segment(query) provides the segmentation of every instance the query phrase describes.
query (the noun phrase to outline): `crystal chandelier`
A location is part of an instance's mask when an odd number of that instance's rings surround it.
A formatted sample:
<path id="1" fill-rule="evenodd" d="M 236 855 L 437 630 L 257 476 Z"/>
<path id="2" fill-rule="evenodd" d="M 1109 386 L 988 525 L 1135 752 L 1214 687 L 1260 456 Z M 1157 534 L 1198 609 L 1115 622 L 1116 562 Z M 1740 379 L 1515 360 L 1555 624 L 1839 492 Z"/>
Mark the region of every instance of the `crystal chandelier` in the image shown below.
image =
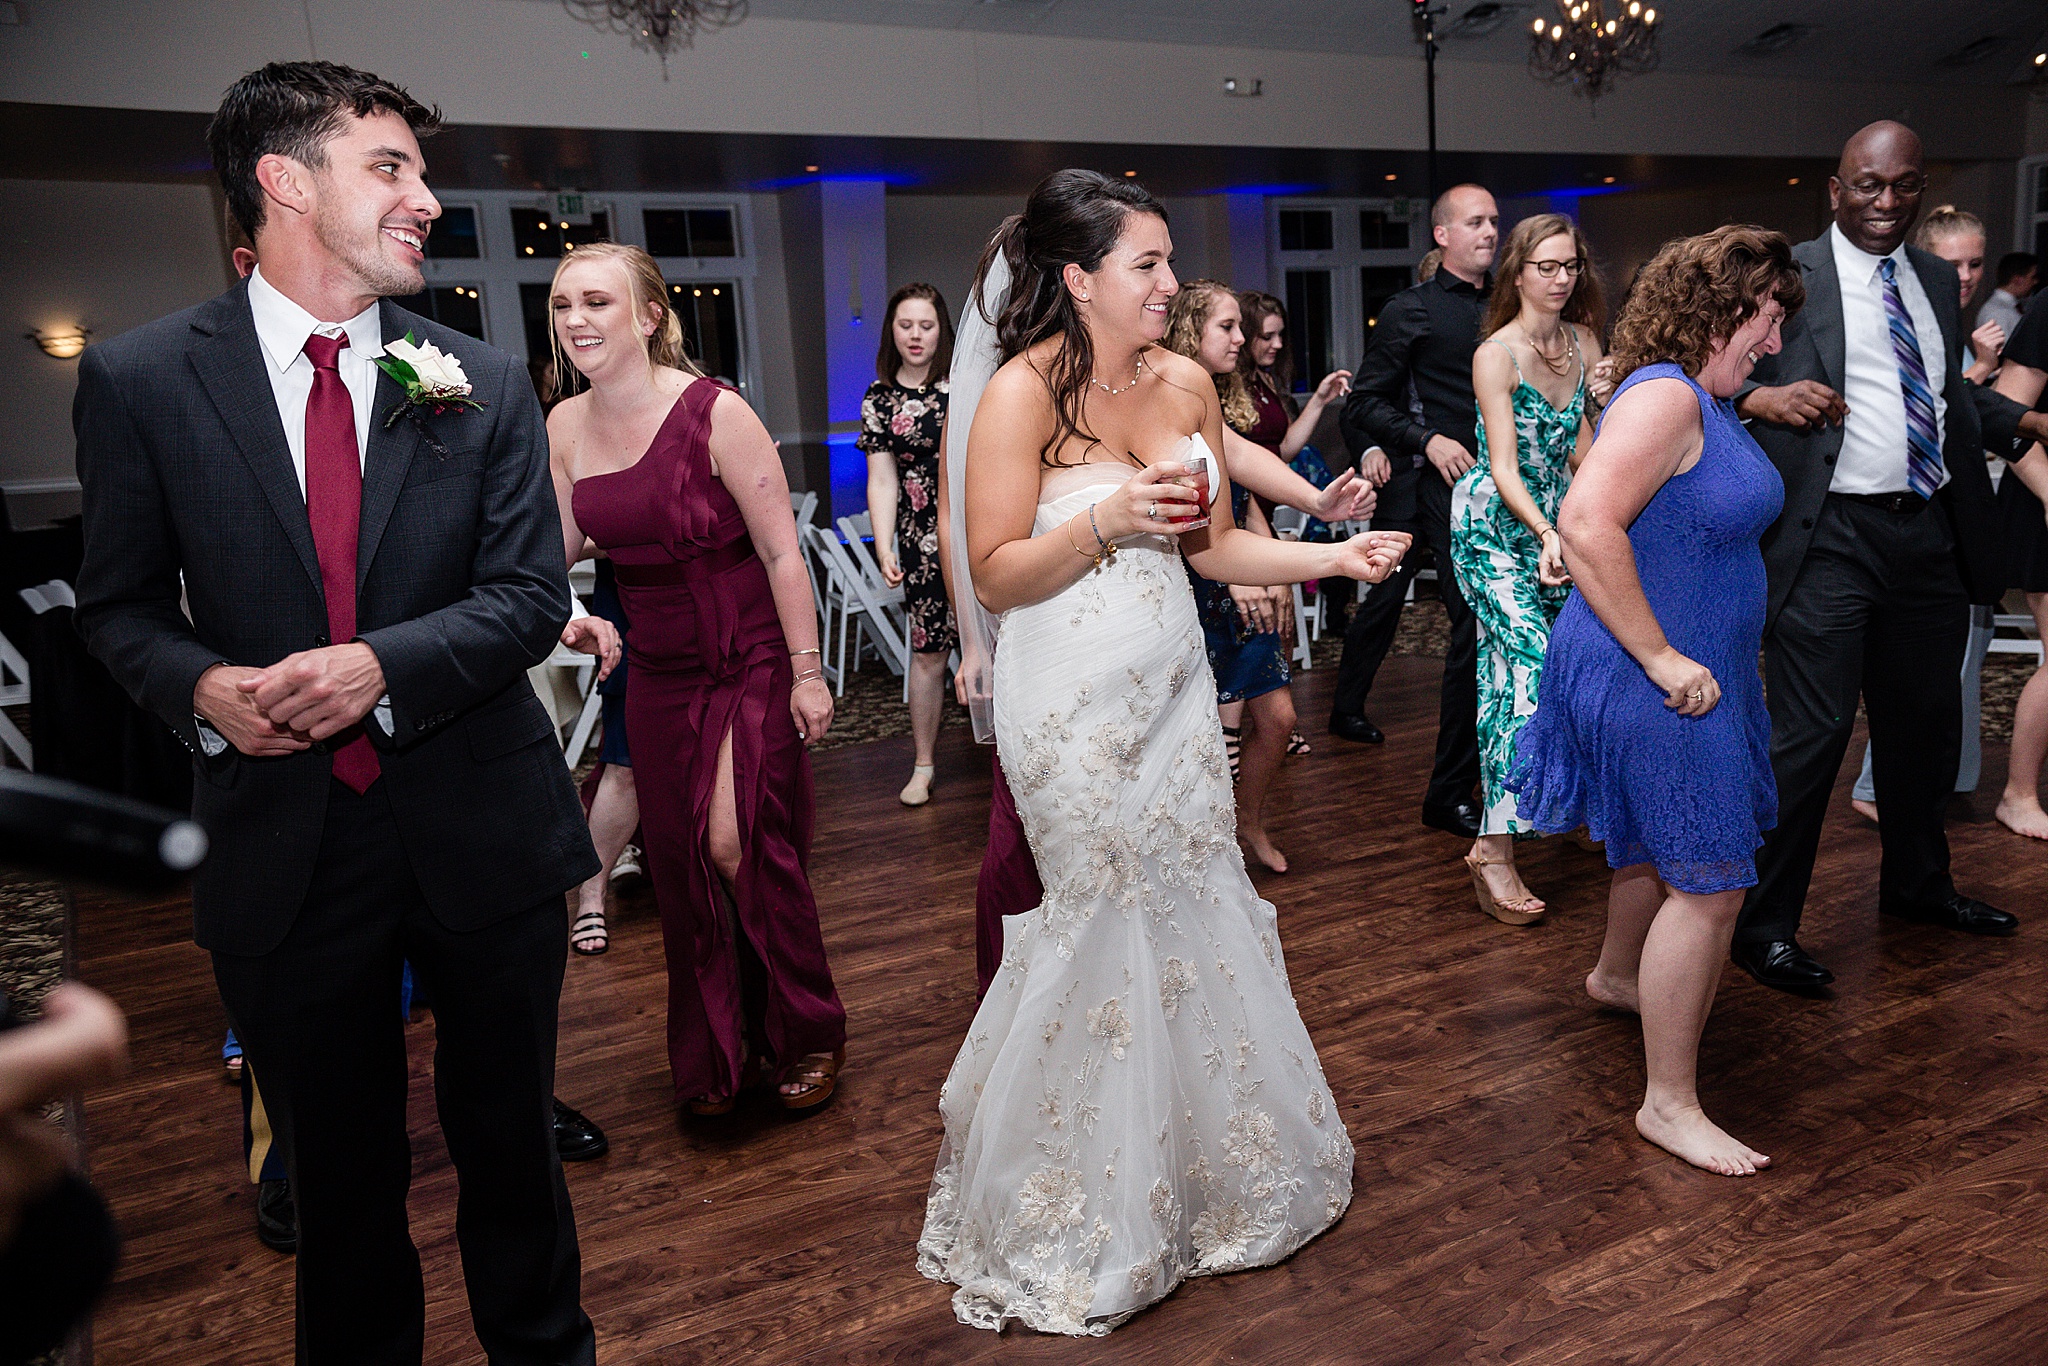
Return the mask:
<path id="1" fill-rule="evenodd" d="M 1612 89 L 1621 77 L 1651 71 L 1658 65 L 1658 11 L 1637 0 L 1617 1 L 1615 17 L 1606 17 L 1602 0 L 1559 0 L 1557 20 L 1535 19 L 1529 64 L 1532 75 L 1553 83 L 1568 83 L 1592 100 Z"/>
<path id="2" fill-rule="evenodd" d="M 662 62 L 663 80 L 667 80 L 667 60 L 677 49 L 691 47 L 698 32 L 733 27 L 746 17 L 749 0 L 563 0 L 565 10 L 574 18 L 603 30 L 627 35 L 635 47 L 655 53 Z"/>

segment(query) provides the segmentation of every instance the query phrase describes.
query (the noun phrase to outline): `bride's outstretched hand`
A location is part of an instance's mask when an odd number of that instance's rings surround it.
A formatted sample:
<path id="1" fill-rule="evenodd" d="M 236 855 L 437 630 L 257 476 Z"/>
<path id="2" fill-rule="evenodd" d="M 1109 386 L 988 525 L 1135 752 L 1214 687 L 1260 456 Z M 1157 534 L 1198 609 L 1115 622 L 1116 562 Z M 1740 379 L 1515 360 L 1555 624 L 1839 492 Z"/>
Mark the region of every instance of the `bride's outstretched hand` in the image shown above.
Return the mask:
<path id="1" fill-rule="evenodd" d="M 1306 510 L 1322 521 L 1334 523 L 1369 518 L 1376 507 L 1376 490 L 1370 482 L 1359 477 L 1355 470 L 1346 469 L 1324 489 L 1317 506 Z"/>
<path id="2" fill-rule="evenodd" d="M 1367 531 L 1354 536 L 1337 546 L 1337 563 L 1335 572 L 1339 575 L 1363 582 L 1376 583 L 1385 579 L 1395 568 L 1412 543 L 1412 536 L 1407 533 L 1386 531 Z"/>
<path id="3" fill-rule="evenodd" d="M 1172 481 L 1189 477 L 1187 467 L 1176 461 L 1164 461 L 1145 467 L 1094 506 L 1095 529 L 1105 541 L 1141 534 L 1175 535 L 1203 524 L 1205 511 L 1195 489 Z"/>

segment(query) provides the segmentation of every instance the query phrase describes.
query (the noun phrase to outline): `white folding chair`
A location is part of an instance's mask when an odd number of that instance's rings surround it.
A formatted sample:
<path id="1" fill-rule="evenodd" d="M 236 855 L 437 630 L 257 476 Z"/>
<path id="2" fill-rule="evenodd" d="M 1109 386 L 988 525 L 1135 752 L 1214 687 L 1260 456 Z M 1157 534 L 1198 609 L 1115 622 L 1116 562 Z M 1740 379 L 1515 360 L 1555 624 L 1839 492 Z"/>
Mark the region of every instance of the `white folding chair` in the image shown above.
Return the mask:
<path id="1" fill-rule="evenodd" d="M 826 542 L 837 543 L 837 535 L 832 529 L 807 522 L 798 522 L 799 543 L 804 553 L 820 623 L 820 666 L 828 683 L 844 694 L 843 644 L 853 611 L 853 598 L 839 564 L 840 557 L 833 554 Z M 834 650 L 834 641 L 841 642 L 838 656 Z"/>
<path id="2" fill-rule="evenodd" d="M 2044 661 L 2043 641 L 2038 636 L 2036 623 L 2030 614 L 1997 613 L 1993 616 L 1994 636 L 1988 647 L 1988 652 L 1998 654 L 2015 654 L 2031 656 L 2039 667 Z M 2001 632 L 2013 632 L 2003 636 Z"/>
<path id="3" fill-rule="evenodd" d="M 878 595 L 863 576 L 847 547 L 827 528 L 814 528 L 816 546 L 829 568 L 831 578 L 839 596 L 833 604 L 837 617 L 834 646 L 836 657 L 828 675 L 842 696 L 848 669 L 846 654 L 851 640 L 856 669 L 861 651 L 870 643 L 894 672 L 904 669 L 908 653 L 907 641 L 892 619 L 887 599 L 892 595 L 899 608 L 903 597 L 900 587 Z"/>
<path id="4" fill-rule="evenodd" d="M 815 491 L 808 491 L 800 493 L 792 491 L 789 496 L 794 519 L 799 526 L 809 523 L 812 519 L 819 498 Z"/>
<path id="5" fill-rule="evenodd" d="M 857 633 L 872 636 L 884 665 L 905 678 L 906 698 L 910 651 L 905 591 L 901 584 L 892 586 L 885 581 L 870 547 L 873 520 L 867 512 L 837 519 L 844 541 L 844 551 L 854 571 L 852 587 L 866 611 L 856 622 Z M 860 651 L 857 640 L 853 667 L 858 670 Z"/>
<path id="6" fill-rule="evenodd" d="M 1316 633 L 1319 637 L 1322 606 L 1320 594 L 1312 610 L 1307 604 L 1301 582 L 1291 584 L 1296 641 L 1291 657 L 1304 672 L 1311 668 L 1311 617 L 1313 613 Z M 1282 505 L 1274 507 L 1270 520 L 1277 539 L 1298 541 L 1309 520 L 1308 515 L 1298 509 Z"/>

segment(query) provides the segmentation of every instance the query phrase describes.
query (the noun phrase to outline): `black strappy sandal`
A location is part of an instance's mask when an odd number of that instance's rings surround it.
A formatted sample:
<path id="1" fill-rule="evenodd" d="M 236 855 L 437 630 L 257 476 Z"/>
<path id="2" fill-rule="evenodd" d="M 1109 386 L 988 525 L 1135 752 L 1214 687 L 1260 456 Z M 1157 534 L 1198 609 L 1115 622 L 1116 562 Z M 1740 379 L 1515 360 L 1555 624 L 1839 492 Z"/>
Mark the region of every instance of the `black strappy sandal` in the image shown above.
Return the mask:
<path id="1" fill-rule="evenodd" d="M 580 956 L 597 956 L 605 953 L 609 946 L 605 912 L 601 908 L 581 912 L 573 922 L 570 933 L 570 944 L 573 951 Z"/>
<path id="2" fill-rule="evenodd" d="M 1234 784 L 1239 778 L 1241 762 L 1242 727 L 1221 726 L 1225 742 L 1225 750 L 1231 779 Z"/>

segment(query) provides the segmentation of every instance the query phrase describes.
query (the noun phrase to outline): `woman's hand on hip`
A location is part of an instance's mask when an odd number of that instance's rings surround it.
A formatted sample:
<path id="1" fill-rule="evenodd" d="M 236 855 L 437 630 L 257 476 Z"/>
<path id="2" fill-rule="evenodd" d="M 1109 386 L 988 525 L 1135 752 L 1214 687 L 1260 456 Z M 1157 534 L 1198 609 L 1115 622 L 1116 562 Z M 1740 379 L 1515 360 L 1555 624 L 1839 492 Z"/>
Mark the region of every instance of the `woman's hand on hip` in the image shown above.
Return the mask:
<path id="1" fill-rule="evenodd" d="M 1651 682 L 1666 693 L 1666 705 L 1681 715 L 1696 717 L 1704 716 L 1714 708 L 1721 696 L 1719 685 L 1707 667 L 1668 646 L 1644 668 Z"/>
<path id="2" fill-rule="evenodd" d="M 834 699 L 830 689 L 821 676 L 797 683 L 792 690 L 790 702 L 791 713 L 800 737 L 807 746 L 816 744 L 828 731 L 834 715 Z"/>

